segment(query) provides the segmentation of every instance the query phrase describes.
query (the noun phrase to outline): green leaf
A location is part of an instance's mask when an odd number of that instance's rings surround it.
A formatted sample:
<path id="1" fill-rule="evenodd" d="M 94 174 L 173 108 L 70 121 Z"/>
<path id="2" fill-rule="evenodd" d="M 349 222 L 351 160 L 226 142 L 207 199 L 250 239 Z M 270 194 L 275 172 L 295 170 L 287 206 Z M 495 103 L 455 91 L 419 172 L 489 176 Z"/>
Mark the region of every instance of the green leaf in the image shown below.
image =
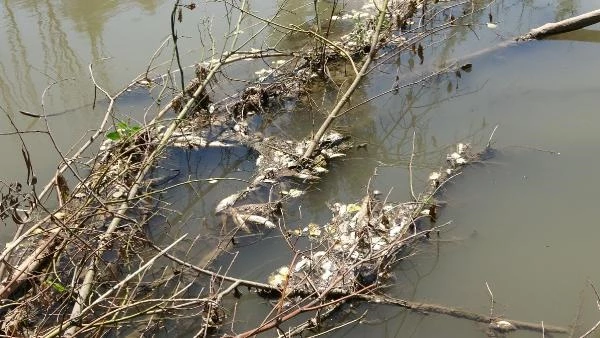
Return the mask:
<path id="1" fill-rule="evenodd" d="M 131 125 L 126 122 L 117 122 L 115 125 L 115 131 L 107 133 L 106 137 L 114 141 L 122 140 L 123 138 L 127 138 L 132 136 L 141 130 L 141 126 L 137 125 Z"/>
<path id="2" fill-rule="evenodd" d="M 45 283 L 53 288 L 58 292 L 61 293 L 65 293 L 63 292 L 67 291 L 67 288 L 60 283 L 50 280 L 46 280 Z"/>
<path id="3" fill-rule="evenodd" d="M 106 138 L 111 139 L 109 140 L 117 141 L 121 139 L 121 135 L 118 131 L 114 131 L 112 132 L 106 133 Z"/>

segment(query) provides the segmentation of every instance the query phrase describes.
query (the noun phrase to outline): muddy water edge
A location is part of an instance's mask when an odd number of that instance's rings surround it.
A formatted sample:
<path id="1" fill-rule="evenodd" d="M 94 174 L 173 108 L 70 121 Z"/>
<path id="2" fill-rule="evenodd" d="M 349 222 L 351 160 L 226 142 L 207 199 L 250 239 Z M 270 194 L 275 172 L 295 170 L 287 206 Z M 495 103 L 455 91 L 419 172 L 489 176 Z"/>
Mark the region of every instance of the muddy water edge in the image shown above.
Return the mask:
<path id="1" fill-rule="evenodd" d="M 600 274 L 595 267 L 600 229 L 596 224 L 597 194 L 595 174 L 600 168 L 598 125 L 598 55 L 600 51 L 598 27 L 591 28 L 545 41 L 522 43 L 464 59 L 473 65 L 469 72 L 441 76 L 363 105 L 338 121 L 336 128 L 368 146 L 337 162 L 322 183 L 305 195 L 288 217 L 288 227 L 302 227 L 309 223 L 323 224 L 331 217 L 327 205 L 336 202 L 355 202 L 363 196 L 370 178 L 372 187 L 389 194 L 389 199 L 401 201 L 410 199 L 408 165 L 415 131 L 414 188 L 421 191 L 431 170 L 435 170 L 456 141 L 484 145 L 494 125 L 500 125 L 494 138 L 497 157 L 485 163 L 470 168 L 446 190 L 447 205 L 438 223 L 453 222 L 441 229 L 439 237 L 418 244 L 415 254 L 398 264 L 389 292 L 398 297 L 455 306 L 483 313 L 490 312 L 489 286 L 495 297 L 494 313 L 511 318 L 568 326 L 580 310 L 580 334 L 600 318 L 588 280 L 600 285 Z M 21 1 L 2 4 L 0 59 L 1 106 L 22 131 L 45 129 L 43 121 L 22 116 L 18 110 L 40 113 L 40 95 L 49 83 L 69 78 L 53 87 L 46 100 L 46 111 L 59 114 L 49 120 L 59 148 L 64 151 L 97 125 L 106 103 L 101 101 L 92 110 L 93 90 L 87 71 L 88 62 L 111 56 L 95 66 L 96 77 L 113 92 L 145 70 L 143 66 L 168 33 L 171 6 L 154 1 L 129 1 L 82 6 L 77 1 L 51 2 Z M 392 87 L 397 75 L 401 84 L 478 51 L 494 47 L 537 26 L 598 8 L 600 1 L 555 1 L 496 1 L 477 19 L 480 25 L 449 30 L 442 43 L 439 35 L 428 42 L 422 65 L 418 56 L 408 53 L 392 59 L 372 72 L 351 100 L 357 103 Z M 222 184 L 179 189 L 163 196 L 175 213 L 154 222 L 148 231 L 151 237 L 165 243 L 183 232 L 199 236 L 206 246 L 195 246 L 192 253 L 202 263 L 220 237 L 220 220 L 212 214 L 217 201 L 245 185 L 239 180 Z M 331 335 L 347 336 L 482 337 L 486 328 L 470 322 L 441 316 L 417 314 L 391 307 L 358 305 L 334 318 L 339 321 L 367 312 L 363 323 L 346 326 Z M 179 179 L 218 177 L 251 179 L 256 156 L 243 147 L 225 151 L 171 151 L 156 174 L 165 178 L 177 170 Z M 245 236 L 229 251 L 236 254 L 219 256 L 215 265 L 230 266 L 231 275 L 264 281 L 274 269 L 289 262 L 290 254 L 277 232 Z M 213 36 L 226 35 L 228 23 L 220 21 L 222 8 L 213 3 L 201 3 L 198 10 L 183 19 L 182 33 L 195 43 L 184 42 L 183 64 L 190 64 L 207 55 L 207 51 L 196 46 L 202 19 L 212 18 Z M 290 103 L 274 121 L 262 121 L 265 135 L 284 133 L 293 139 L 305 136 L 314 126 L 309 106 Z M 47 182 L 60 159 L 43 134 L 29 134 L 25 136 L 40 182 Z M 19 141 L 13 136 L 1 136 L 2 181 L 24 180 Z M 235 329 L 241 331 L 262 319 L 271 310 L 271 304 L 246 294 L 238 302 Z M 125 119 L 144 121 L 143 112 L 153 99 L 145 90 L 133 90 L 119 102 L 118 113 Z M 287 6 L 296 10 L 283 19 L 299 24 L 312 17 L 312 6 L 293 0 Z M 326 103 L 336 98 L 331 88 L 313 87 L 314 100 Z M 253 77 L 260 64 L 229 70 L 233 77 Z M 178 336 L 193 335 L 197 328 L 187 321 L 177 329 Z M 2 229 L 1 242 L 10 241 L 13 225 L 9 224 Z M 12 132 L 4 111 L 0 119 L 1 132 Z M 273 7 L 252 1 L 255 11 L 272 12 Z M 260 36 L 269 44 L 278 37 L 265 33 Z M 293 48 L 300 41 L 282 41 L 282 47 Z M 518 332 L 515 336 L 532 337 L 540 334 Z M 225 88 L 223 96 L 236 88 Z M 245 33 L 252 34 L 251 23 Z"/>

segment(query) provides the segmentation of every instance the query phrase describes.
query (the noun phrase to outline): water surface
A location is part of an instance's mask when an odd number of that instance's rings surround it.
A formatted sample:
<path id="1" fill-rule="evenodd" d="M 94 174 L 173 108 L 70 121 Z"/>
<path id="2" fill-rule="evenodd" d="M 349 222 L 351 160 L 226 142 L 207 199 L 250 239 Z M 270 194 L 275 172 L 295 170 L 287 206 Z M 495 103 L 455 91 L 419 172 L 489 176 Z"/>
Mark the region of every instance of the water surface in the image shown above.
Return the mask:
<path id="1" fill-rule="evenodd" d="M 402 81 L 414 80 L 414 73 L 428 73 L 455 59 L 474 64 L 472 72 L 446 75 L 370 102 L 339 120 L 337 127 L 369 146 L 336 163 L 324 182 L 307 194 L 290 218 L 290 226 L 316 222 L 322 225 L 330 216 L 326 203 L 356 201 L 364 195 L 370 177 L 377 172 L 371 184 L 399 201 L 409 199 L 407 167 L 415 131 L 415 189 L 421 190 L 430 171 L 436 169 L 453 143 L 467 141 L 484 146 L 494 125 L 500 125 L 493 139 L 498 155 L 486 163 L 469 168 L 449 186 L 444 196 L 448 203 L 442 214 L 440 238 L 419 244 L 416 255 L 398 264 L 390 292 L 398 297 L 449 305 L 487 314 L 491 308 L 486 281 L 495 296 L 494 313 L 521 320 L 568 326 L 581 306 L 583 312 L 581 334 L 600 317 L 588 281 L 600 284 L 600 272 L 595 269 L 600 229 L 596 224 L 597 196 L 596 172 L 600 171 L 598 101 L 600 69 L 597 56 L 600 52 L 598 26 L 545 41 L 528 42 L 495 49 L 500 43 L 540 25 L 599 7 L 600 1 L 496 1 L 489 9 L 498 28 L 487 28 L 488 13 L 482 13 L 473 29 L 457 28 L 447 33 L 448 43 L 440 43 L 426 53 L 423 66 L 408 53 L 376 69 L 352 99 L 356 103 L 391 87 L 397 73 Z M 49 120 L 57 146 L 64 151 L 98 125 L 107 101 L 92 109 L 93 91 L 87 67 L 93 61 L 96 80 L 113 93 L 144 71 L 153 52 L 169 34 L 170 5 L 152 1 L 84 2 L 66 1 L 3 1 L 0 14 L 0 74 L 0 132 L 12 132 L 7 114 L 22 131 L 46 129 L 43 120 L 22 116 L 18 110 L 40 113 L 41 94 L 49 84 L 64 79 L 50 89 L 45 102 L 47 112 L 66 112 Z M 390 307 L 361 305 L 356 312 L 368 310 L 366 324 L 349 326 L 334 334 L 341 336 L 481 337 L 486 329 L 478 324 L 437 315 L 425 316 Z M 214 242 L 221 228 L 211 212 L 219 199 L 245 185 L 231 182 L 216 186 L 198 184 L 198 189 L 187 187 L 165 198 L 177 212 L 149 232 L 159 238 L 166 228 L 168 237 L 186 231 Z M 180 166 L 186 170 L 176 180 L 219 176 L 250 179 L 254 158 L 242 148 L 226 152 L 172 152 L 163 173 Z M 289 253 L 276 233 L 243 239 L 230 273 L 263 281 L 274 268 L 289 262 Z M 212 57 L 209 49 L 198 43 L 205 20 L 212 19 L 216 39 L 230 32 L 217 3 L 201 3 L 198 10 L 187 13 L 181 26 L 185 64 Z M 45 135 L 28 133 L 25 138 L 41 183 L 50 179 L 60 159 Z M 2 181 L 25 180 L 19 141 L 15 136 L 2 136 L 0 147 Z M 300 138 L 314 127 L 305 107 L 298 107 L 277 120 L 265 133 L 285 133 Z M 125 95 L 118 108 L 119 117 L 141 120 L 151 100 L 144 91 L 134 91 Z M 268 313 L 271 306 L 251 296 L 243 297 L 237 311 L 249 311 L 235 328 L 239 330 Z M 312 16 L 311 8 L 298 1 L 288 4 L 297 11 L 282 19 L 300 23 Z M 253 67 L 234 67 L 231 73 L 241 77 L 253 77 Z M 273 7 L 259 1 L 251 2 L 252 9 L 267 14 Z M 0 235 L 3 242 L 12 235 L 10 225 Z M 249 22 L 245 27 L 249 35 L 259 27 Z M 264 32 L 264 41 L 277 41 L 277 36 Z M 281 42 L 283 47 L 293 47 L 299 40 Z M 315 96 L 320 101 L 323 88 L 315 88 Z M 538 337 L 536 333 L 517 333 L 521 337 Z M 205 251 L 197 250 L 198 262 Z M 219 259 L 227 264 L 231 256 Z"/>

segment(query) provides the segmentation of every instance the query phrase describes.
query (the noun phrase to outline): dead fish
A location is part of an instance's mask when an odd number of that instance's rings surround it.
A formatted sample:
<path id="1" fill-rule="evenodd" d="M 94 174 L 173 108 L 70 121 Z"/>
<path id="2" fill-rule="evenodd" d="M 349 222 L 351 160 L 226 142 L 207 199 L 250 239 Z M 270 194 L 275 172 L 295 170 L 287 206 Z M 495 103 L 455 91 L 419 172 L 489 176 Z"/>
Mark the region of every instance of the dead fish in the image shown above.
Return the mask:
<path id="1" fill-rule="evenodd" d="M 491 328 L 498 331 L 505 332 L 516 330 L 516 329 L 515 325 L 514 325 L 508 321 L 504 320 L 500 320 L 490 323 L 490 328 Z"/>
<path id="2" fill-rule="evenodd" d="M 215 213 L 217 214 L 222 212 L 226 209 L 234 205 L 238 198 L 240 197 L 240 193 L 235 193 L 221 200 L 218 204 L 215 209 Z"/>
<path id="3" fill-rule="evenodd" d="M 246 222 L 247 222 L 259 225 L 264 226 L 271 229 L 276 228 L 276 226 L 273 222 L 266 218 L 261 216 L 255 215 L 240 215 L 241 218 Z"/>

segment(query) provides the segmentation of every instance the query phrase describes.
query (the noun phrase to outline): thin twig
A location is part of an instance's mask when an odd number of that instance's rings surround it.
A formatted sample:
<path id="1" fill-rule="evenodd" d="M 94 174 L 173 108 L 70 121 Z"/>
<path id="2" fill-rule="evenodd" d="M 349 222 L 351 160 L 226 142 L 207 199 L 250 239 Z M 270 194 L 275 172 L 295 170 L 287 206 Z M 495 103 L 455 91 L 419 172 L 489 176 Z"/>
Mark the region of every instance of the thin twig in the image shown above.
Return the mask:
<path id="1" fill-rule="evenodd" d="M 488 142 L 486 146 L 486 148 L 490 148 L 491 144 L 491 142 L 496 131 L 499 126 L 500 125 L 496 125 L 493 130 L 489 138 Z"/>
<path id="2" fill-rule="evenodd" d="M 488 282 L 486 280 L 485 284 L 487 289 L 490 296 L 490 303 L 491 301 L 490 310 L 490 317 L 493 317 L 494 303 L 494 296 L 492 292 L 490 287 L 489 286 Z"/>
<path id="3" fill-rule="evenodd" d="M 418 201 L 414 192 L 413 183 L 413 175 L 412 168 L 414 155 L 415 149 L 415 141 L 416 131 L 413 130 L 412 144 L 412 148 L 411 153 L 409 164 L 409 183 L 411 195 L 413 199 L 414 202 Z"/>

